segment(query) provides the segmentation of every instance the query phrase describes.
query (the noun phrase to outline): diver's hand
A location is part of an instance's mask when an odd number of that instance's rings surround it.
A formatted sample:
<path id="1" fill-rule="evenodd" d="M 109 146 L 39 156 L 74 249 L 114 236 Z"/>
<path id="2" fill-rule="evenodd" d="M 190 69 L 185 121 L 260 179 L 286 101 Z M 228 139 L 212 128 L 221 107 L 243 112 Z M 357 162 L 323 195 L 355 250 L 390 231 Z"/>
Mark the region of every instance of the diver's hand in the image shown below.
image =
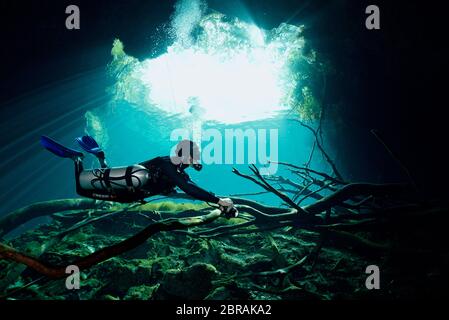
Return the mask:
<path id="1" fill-rule="evenodd" d="M 225 213 L 226 217 L 229 218 L 234 217 L 234 218 L 238 216 L 238 211 L 234 206 L 233 201 L 229 198 L 221 198 L 220 200 L 219 198 L 218 204 L 219 206 L 221 211 Z"/>
<path id="2" fill-rule="evenodd" d="M 218 205 L 226 211 L 227 211 L 231 208 L 235 206 L 230 198 L 222 198 L 218 200 Z"/>

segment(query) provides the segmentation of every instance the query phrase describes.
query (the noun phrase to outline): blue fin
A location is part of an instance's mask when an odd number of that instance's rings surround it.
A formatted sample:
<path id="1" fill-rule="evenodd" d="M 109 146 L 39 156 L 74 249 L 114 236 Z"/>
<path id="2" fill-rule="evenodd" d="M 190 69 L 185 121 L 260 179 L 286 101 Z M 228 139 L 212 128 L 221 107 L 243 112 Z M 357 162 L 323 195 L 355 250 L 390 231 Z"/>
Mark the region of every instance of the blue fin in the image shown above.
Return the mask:
<path id="1" fill-rule="evenodd" d="M 102 150 L 96 141 L 90 136 L 86 135 L 86 136 L 76 138 L 77 143 L 78 142 L 82 149 L 83 149 L 87 152 L 95 155 L 96 156 L 104 156 L 104 154 Z"/>
<path id="2" fill-rule="evenodd" d="M 41 136 L 40 142 L 44 148 L 56 155 L 63 158 L 69 158 L 84 157 L 83 153 L 80 152 L 66 147 L 46 136 Z"/>

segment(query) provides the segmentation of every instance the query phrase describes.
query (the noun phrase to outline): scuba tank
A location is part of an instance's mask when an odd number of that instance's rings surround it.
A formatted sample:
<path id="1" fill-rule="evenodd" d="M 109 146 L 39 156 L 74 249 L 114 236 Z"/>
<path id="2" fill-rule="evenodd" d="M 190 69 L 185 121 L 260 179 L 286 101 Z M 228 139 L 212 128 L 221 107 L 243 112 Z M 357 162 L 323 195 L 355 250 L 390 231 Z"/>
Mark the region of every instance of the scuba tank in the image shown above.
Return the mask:
<path id="1" fill-rule="evenodd" d="M 131 190 L 134 191 L 141 191 L 142 187 L 150 180 L 150 172 L 144 167 L 140 165 L 131 165 L 133 166 L 110 168 L 101 168 L 90 170 L 83 170 L 79 176 L 79 183 L 81 188 L 86 191 L 89 191 L 101 194 L 118 194 L 127 192 Z"/>

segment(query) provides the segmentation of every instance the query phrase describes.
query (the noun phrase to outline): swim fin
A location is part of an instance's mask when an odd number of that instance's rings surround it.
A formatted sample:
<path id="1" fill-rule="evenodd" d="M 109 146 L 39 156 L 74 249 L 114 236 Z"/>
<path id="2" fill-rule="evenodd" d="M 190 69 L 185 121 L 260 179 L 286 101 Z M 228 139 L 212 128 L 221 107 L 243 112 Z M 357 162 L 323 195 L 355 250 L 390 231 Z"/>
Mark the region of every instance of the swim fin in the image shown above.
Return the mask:
<path id="1" fill-rule="evenodd" d="M 78 142 L 82 149 L 86 150 L 85 151 L 94 155 L 101 158 L 102 156 L 104 159 L 104 153 L 103 151 L 95 140 L 90 136 L 87 135 L 82 137 L 77 137 L 76 140 Z"/>
<path id="2" fill-rule="evenodd" d="M 74 159 L 78 157 L 82 158 L 83 157 L 84 157 L 83 153 L 80 152 L 66 147 L 62 145 L 54 140 L 46 136 L 41 136 L 40 142 L 43 147 L 47 149 L 47 150 L 60 157 L 65 158 L 69 158 Z"/>

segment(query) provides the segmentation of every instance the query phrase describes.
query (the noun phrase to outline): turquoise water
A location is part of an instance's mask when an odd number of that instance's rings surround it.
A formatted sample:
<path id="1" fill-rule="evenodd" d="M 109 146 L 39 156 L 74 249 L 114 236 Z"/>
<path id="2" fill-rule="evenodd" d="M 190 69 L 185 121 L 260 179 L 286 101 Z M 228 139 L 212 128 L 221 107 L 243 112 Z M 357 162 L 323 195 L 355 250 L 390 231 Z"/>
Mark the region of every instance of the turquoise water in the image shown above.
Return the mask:
<path id="1" fill-rule="evenodd" d="M 126 52 L 126 44 L 117 39 L 110 45 L 111 55 L 102 68 L 83 72 L 63 82 L 52 84 L 17 100 L 10 102 L 19 113 L 18 124 L 7 124 L 24 126 L 24 135 L 3 146 L 1 151 L 9 156 L 3 164 L 2 189 L 2 214 L 34 202 L 62 198 L 76 197 L 72 164 L 70 160 L 57 158 L 38 145 L 39 135 L 48 135 L 70 147 L 75 147 L 74 138 L 87 133 L 95 137 L 105 150 L 109 165 L 122 166 L 140 162 L 162 155 L 168 155 L 179 139 L 172 137 L 174 132 L 184 130 L 189 138 L 200 144 L 204 152 L 212 140 L 203 141 L 205 132 L 210 129 L 224 137 L 226 130 L 235 129 L 245 130 L 256 135 L 257 152 L 261 150 L 272 160 L 302 165 L 308 161 L 314 139 L 310 132 L 291 119 L 300 119 L 315 127 L 318 121 L 311 119 L 319 99 L 310 94 L 321 78 L 314 52 L 306 49 L 302 26 L 283 24 L 271 30 L 264 30 L 252 23 L 208 11 L 202 1 L 186 0 L 178 3 L 168 28 L 160 36 L 171 40 L 165 51 L 153 57 L 137 59 Z M 209 163 L 203 159 L 204 168 L 200 173 L 190 169 L 191 178 L 201 186 L 221 196 L 252 193 L 263 191 L 260 187 L 232 173 L 233 166 L 244 173 L 250 173 L 248 165 L 253 163 L 264 169 L 266 160 L 251 152 L 252 144 L 247 142 L 243 145 L 242 162 L 226 158 L 230 151 L 237 153 L 236 144 L 231 148 L 224 139 L 216 145 L 221 147 L 221 162 Z M 317 149 L 310 165 L 315 169 L 330 172 Z M 269 193 L 250 197 L 272 205 L 280 205 L 280 200 Z M 297 179 L 290 171 L 282 167 L 271 167 L 271 175 Z M 91 157 L 86 158 L 86 168 L 94 167 L 99 164 Z M 33 119 L 47 119 L 44 126 L 34 127 Z M 36 106 L 21 117 L 20 109 L 30 105 Z M 270 142 L 269 130 L 274 130 L 277 136 Z M 257 135 L 265 131 L 266 145 Z M 95 59 L 97 53 L 93 52 L 91 59 Z M 60 109 L 71 110 L 61 114 Z M 25 146 L 17 147 L 22 141 Z"/>
<path id="2" fill-rule="evenodd" d="M 232 168 L 236 168 L 243 173 L 252 173 L 247 166 L 252 163 L 248 157 L 251 149 L 246 138 L 244 145 L 243 163 L 237 163 L 237 140 L 233 140 L 233 149 L 226 148 L 225 139 L 225 130 L 239 129 L 254 132 L 261 130 L 266 130 L 267 141 L 269 137 L 269 130 L 276 130 L 279 138 L 274 141 L 278 144 L 278 148 L 272 148 L 271 144 L 263 145 L 256 139 L 259 144 L 257 149 L 264 149 L 270 157 L 270 151 L 276 150 L 278 154 L 273 154 L 274 160 L 300 165 L 307 163 L 313 144 L 313 136 L 305 129 L 295 122 L 282 118 L 278 119 L 263 120 L 247 123 L 230 125 L 220 124 L 203 124 L 203 131 L 212 128 L 224 136 L 220 141 L 222 156 L 216 158 L 221 159 L 221 163 L 204 164 L 203 171 L 188 170 L 193 180 L 201 186 L 219 195 L 242 194 L 264 191 L 259 186 L 232 173 Z M 143 124 L 142 115 L 125 107 L 115 113 L 105 117 L 107 125 L 112 128 L 107 131 L 109 143 L 106 149 L 109 165 L 124 165 L 143 161 L 157 156 L 170 154 L 170 151 L 177 141 L 170 141 L 170 134 L 178 121 L 170 122 L 165 122 L 163 117 L 155 115 L 151 116 L 148 124 Z M 287 178 L 296 179 L 288 170 L 281 166 L 272 166 L 273 176 L 281 175 Z M 280 201 L 270 195 L 252 197 L 269 203 L 276 204 Z M 317 152 L 313 162 L 315 168 L 326 167 Z M 233 153 L 233 163 L 227 162 L 226 155 L 231 149 Z M 266 164 L 262 163 L 257 155 L 255 164 L 260 168 L 265 168 Z M 203 153 L 212 140 L 201 142 Z M 97 165 L 95 160 L 92 165 Z M 140 131 L 142 127 L 146 128 Z"/>
<path id="3" fill-rule="evenodd" d="M 155 57 L 138 60 L 126 52 L 126 45 L 117 38 L 113 43 L 107 71 L 113 82 L 108 88 L 109 100 L 105 106 L 91 110 L 86 115 L 86 131 L 103 145 L 112 163 L 123 164 L 142 161 L 160 155 L 167 155 L 180 139 L 191 139 L 202 147 L 202 162 L 206 164 L 203 173 L 192 173 L 192 177 L 201 185 L 221 195 L 257 192 L 261 188 L 231 173 L 232 167 L 248 173 L 248 164 L 257 164 L 263 171 L 268 160 L 288 162 L 301 165 L 307 162 L 312 146 L 312 137 L 299 124 L 288 120 L 304 118 L 305 103 L 313 107 L 310 86 L 315 75 L 317 62 L 313 52 L 305 50 L 305 41 L 302 35 L 303 27 L 284 23 L 271 30 L 263 30 L 253 23 L 207 10 L 205 2 L 194 0 L 184 0 L 178 2 L 167 33 L 172 40 L 166 51 Z M 240 144 L 240 162 L 237 155 L 238 142 L 225 134 L 231 130 L 241 130 L 255 138 Z M 282 170 L 272 163 L 264 173 L 275 175 L 281 173 L 292 178 L 288 171 Z M 213 143 L 213 161 L 207 157 Z M 308 121 L 313 126 L 317 126 L 313 121 Z M 177 137 L 181 131 L 184 137 Z M 313 164 L 320 168 L 321 164 Z"/>

